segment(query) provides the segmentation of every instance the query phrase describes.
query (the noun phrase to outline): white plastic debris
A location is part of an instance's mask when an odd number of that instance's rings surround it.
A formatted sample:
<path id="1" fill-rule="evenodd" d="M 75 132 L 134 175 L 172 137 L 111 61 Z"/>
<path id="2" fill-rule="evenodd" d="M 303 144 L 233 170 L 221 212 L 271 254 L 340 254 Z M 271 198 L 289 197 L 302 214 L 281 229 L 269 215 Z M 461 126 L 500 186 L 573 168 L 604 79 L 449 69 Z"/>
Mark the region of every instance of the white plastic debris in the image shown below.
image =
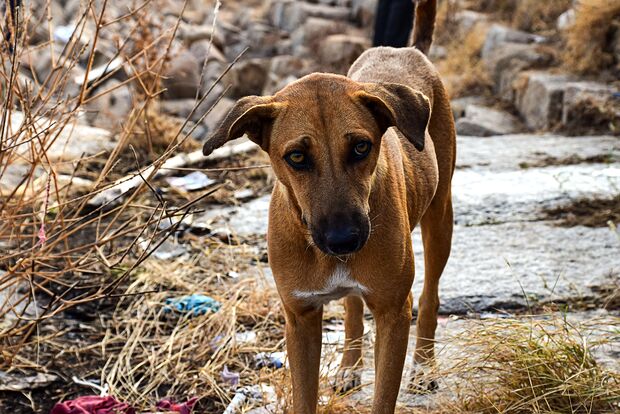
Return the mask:
<path id="1" fill-rule="evenodd" d="M 211 179 L 205 174 L 199 171 L 195 171 L 185 176 L 179 177 L 169 177 L 165 179 L 171 186 L 187 191 L 193 191 L 201 189 L 206 187 L 216 182 L 215 180 Z"/>
<path id="2" fill-rule="evenodd" d="M 121 57 L 117 57 L 110 61 L 97 67 L 91 69 L 88 73 L 86 80 L 87 83 L 90 83 L 104 76 L 109 73 L 114 71 L 121 66 L 123 61 Z M 84 81 L 84 76 L 76 76 L 74 80 L 77 85 L 81 86 Z"/>
<path id="3" fill-rule="evenodd" d="M 257 336 L 255 332 L 253 331 L 245 331 L 243 332 L 237 332 L 235 335 L 235 340 L 238 345 L 241 345 L 252 344 L 256 343 Z"/>

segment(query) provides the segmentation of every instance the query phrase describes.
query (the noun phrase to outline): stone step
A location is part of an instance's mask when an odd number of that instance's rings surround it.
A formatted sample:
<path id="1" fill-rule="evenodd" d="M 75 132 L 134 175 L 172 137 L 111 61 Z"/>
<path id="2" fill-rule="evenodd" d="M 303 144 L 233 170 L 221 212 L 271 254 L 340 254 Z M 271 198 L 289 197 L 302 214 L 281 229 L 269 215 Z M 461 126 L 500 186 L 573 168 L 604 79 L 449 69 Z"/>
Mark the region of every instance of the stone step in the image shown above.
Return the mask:
<path id="1" fill-rule="evenodd" d="M 609 136 L 592 136 L 570 137 L 551 135 L 526 134 L 487 137 L 486 138 L 459 136 L 457 140 L 457 169 L 473 168 L 477 170 L 502 171 L 511 170 L 518 170 L 531 167 L 562 164 L 569 165 L 595 161 L 611 163 L 620 161 L 620 138 Z"/>
<path id="2" fill-rule="evenodd" d="M 531 306 L 550 299 L 580 297 L 590 293 L 589 286 L 598 286 L 609 282 L 610 274 L 618 277 L 617 273 L 620 268 L 619 240 L 617 234 L 607 228 L 588 228 L 580 226 L 568 228 L 556 227 L 544 222 L 529 223 L 510 223 L 470 227 L 455 226 L 451 255 L 440 282 L 441 313 L 466 313 L 470 311 L 480 312 L 488 310 L 526 308 L 529 300 Z M 422 291 L 424 268 L 421 238 L 419 230 L 415 230 L 413 240 L 416 263 L 416 277 L 413 290 L 416 299 Z"/>

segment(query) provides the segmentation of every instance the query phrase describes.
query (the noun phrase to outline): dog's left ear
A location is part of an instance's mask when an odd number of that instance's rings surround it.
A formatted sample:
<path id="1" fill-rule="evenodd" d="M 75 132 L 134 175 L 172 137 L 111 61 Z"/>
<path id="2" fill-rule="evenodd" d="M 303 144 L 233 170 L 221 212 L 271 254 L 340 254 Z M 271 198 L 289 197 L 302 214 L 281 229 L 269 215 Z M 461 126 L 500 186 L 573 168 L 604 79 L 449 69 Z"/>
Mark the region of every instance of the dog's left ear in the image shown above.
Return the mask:
<path id="1" fill-rule="evenodd" d="M 393 83 L 369 83 L 363 84 L 363 89 L 355 92 L 354 96 L 362 102 L 370 111 L 381 129 L 382 134 L 388 127 L 396 126 L 420 152 L 424 149 L 425 135 L 431 112 L 430 102 L 427 96 L 405 85 Z"/>
<path id="2" fill-rule="evenodd" d="M 275 102 L 273 96 L 248 96 L 239 100 L 230 111 L 219 126 L 207 140 L 203 147 L 203 153 L 205 156 L 211 154 L 216 148 L 220 147 L 230 140 L 241 137 L 243 134 L 247 134 L 249 138 L 260 146 L 263 150 L 267 151 L 269 144 L 269 136 L 272 124 L 284 103 Z"/>

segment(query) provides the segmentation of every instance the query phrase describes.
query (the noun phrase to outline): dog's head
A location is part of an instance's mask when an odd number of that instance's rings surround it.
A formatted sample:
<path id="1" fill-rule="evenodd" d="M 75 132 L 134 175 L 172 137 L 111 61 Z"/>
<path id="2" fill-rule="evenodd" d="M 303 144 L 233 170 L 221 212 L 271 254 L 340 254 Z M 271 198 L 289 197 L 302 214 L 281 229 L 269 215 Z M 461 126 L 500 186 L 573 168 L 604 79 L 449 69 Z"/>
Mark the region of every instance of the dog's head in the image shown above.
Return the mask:
<path id="1" fill-rule="evenodd" d="M 381 145 L 381 139 L 387 128 L 395 126 L 409 139 L 418 150 L 423 150 L 425 133 L 430 114 L 429 99 L 419 92 L 400 84 L 359 83 L 339 75 L 313 74 L 294 82 L 273 96 L 251 96 L 240 99 L 203 147 L 205 156 L 228 141 L 246 135 L 269 154 L 274 171 L 278 179 L 285 187 L 291 202 L 298 210 L 299 224 L 307 228 L 315 245 L 329 255 L 344 255 L 354 253 L 363 247 L 370 235 L 369 199 Z"/>

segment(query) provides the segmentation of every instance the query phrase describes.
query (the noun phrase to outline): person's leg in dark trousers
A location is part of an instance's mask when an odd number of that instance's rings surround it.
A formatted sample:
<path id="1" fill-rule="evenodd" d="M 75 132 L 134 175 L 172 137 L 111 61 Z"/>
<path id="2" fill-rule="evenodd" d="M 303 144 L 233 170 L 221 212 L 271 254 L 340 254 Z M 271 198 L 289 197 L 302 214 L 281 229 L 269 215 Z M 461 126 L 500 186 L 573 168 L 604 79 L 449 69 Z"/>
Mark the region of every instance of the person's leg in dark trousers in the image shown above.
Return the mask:
<path id="1" fill-rule="evenodd" d="M 375 31 L 373 41 L 373 46 L 382 46 L 403 47 L 407 46 L 413 25 L 414 11 L 415 6 L 412 0 L 379 0 L 377 10 L 375 21 Z"/>

